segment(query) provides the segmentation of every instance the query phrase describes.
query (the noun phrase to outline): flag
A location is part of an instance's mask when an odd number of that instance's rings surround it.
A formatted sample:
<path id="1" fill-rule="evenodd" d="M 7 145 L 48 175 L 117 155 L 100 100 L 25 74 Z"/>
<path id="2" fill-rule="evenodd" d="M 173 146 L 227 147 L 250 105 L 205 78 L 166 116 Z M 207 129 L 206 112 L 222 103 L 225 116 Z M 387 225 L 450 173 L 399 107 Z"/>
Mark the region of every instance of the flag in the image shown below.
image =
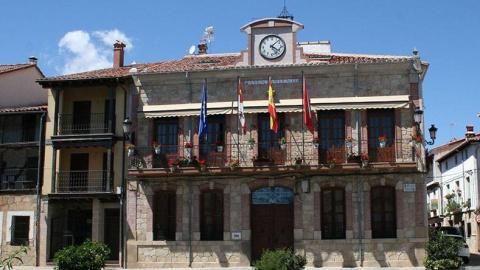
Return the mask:
<path id="1" fill-rule="evenodd" d="M 208 128 L 207 121 L 207 95 L 206 82 L 204 82 L 203 87 L 202 98 L 200 114 L 200 119 L 199 130 L 198 134 L 199 138 L 202 138 L 207 135 L 207 126 Z"/>
<path id="2" fill-rule="evenodd" d="M 246 122 L 244 113 L 243 100 L 242 87 L 241 82 L 239 77 L 238 82 L 238 113 L 239 119 L 242 129 L 243 134 L 246 134 Z"/>
<path id="3" fill-rule="evenodd" d="M 310 101 L 307 89 L 306 83 L 305 76 L 303 76 L 303 109 L 304 119 L 304 123 L 312 134 L 314 133 L 314 130 L 312 120 L 311 110 Z"/>
<path id="4" fill-rule="evenodd" d="M 271 78 L 269 75 L 268 82 L 268 111 L 270 115 L 270 129 L 276 133 L 277 131 L 278 133 L 278 121 L 277 114 L 274 101 L 273 90 L 272 85 Z"/>

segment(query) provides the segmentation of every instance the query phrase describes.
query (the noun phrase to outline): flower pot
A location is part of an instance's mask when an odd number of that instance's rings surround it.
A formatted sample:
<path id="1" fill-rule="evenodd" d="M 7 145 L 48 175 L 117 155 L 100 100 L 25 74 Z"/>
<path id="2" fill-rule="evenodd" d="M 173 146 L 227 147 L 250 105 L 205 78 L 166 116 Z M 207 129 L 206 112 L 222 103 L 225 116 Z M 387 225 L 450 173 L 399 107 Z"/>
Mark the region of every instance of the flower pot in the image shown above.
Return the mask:
<path id="1" fill-rule="evenodd" d="M 298 169 L 300 169 L 301 168 L 301 164 L 295 164 L 295 168 Z"/>
<path id="2" fill-rule="evenodd" d="M 170 165 L 170 170 L 173 174 L 174 171 L 175 173 L 176 171 L 178 167 L 179 166 L 173 165 L 171 167 Z"/>
<path id="3" fill-rule="evenodd" d="M 217 152 L 223 152 L 223 150 L 224 146 L 216 146 Z"/>
<path id="4" fill-rule="evenodd" d="M 200 171 L 206 171 L 206 165 L 200 165 Z"/>
<path id="5" fill-rule="evenodd" d="M 361 160 L 362 167 L 364 167 L 368 166 L 368 160 Z"/>
<path id="6" fill-rule="evenodd" d="M 316 150 L 317 149 L 319 148 L 319 143 L 315 142 L 314 141 L 313 146 Z"/>
<path id="7" fill-rule="evenodd" d="M 252 150 L 254 147 L 254 142 L 248 142 L 247 144 L 249 149 Z"/>
<path id="8" fill-rule="evenodd" d="M 161 148 L 160 147 L 156 147 L 154 148 L 155 154 L 161 154 Z"/>
<path id="9" fill-rule="evenodd" d="M 352 148 L 353 144 L 353 142 L 350 141 L 346 142 L 347 149 L 348 148 Z"/>
<path id="10" fill-rule="evenodd" d="M 335 167 L 335 163 L 331 162 L 333 163 L 329 163 L 329 168 L 334 168 Z"/>
<path id="11" fill-rule="evenodd" d="M 192 148 L 185 148 L 186 155 L 187 157 L 191 157 L 192 155 Z"/>
<path id="12" fill-rule="evenodd" d="M 385 148 L 386 144 L 386 142 L 384 141 L 380 141 L 379 144 L 380 148 Z"/>
<path id="13" fill-rule="evenodd" d="M 281 150 L 285 150 L 286 148 L 286 144 L 280 144 L 280 146 Z"/>
<path id="14" fill-rule="evenodd" d="M 127 153 L 130 158 L 131 155 L 132 157 L 135 151 L 135 149 L 133 148 L 129 148 L 127 151 Z"/>

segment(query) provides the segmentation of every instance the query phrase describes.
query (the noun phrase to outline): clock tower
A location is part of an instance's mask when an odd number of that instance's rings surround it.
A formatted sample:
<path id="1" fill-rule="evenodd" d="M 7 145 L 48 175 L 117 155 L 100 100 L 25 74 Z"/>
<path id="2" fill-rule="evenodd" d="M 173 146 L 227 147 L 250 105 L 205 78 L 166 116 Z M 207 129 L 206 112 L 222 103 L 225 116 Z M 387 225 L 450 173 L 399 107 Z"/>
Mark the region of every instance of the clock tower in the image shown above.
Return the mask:
<path id="1" fill-rule="evenodd" d="M 242 27 L 241 32 L 247 33 L 247 50 L 242 51 L 242 60 L 236 65 L 240 66 L 257 65 L 262 66 L 267 65 L 294 64 L 305 63 L 306 61 L 303 57 L 302 49 L 297 46 L 297 32 L 304 28 L 303 25 L 292 20 L 281 18 L 266 18 L 254 21 Z"/>

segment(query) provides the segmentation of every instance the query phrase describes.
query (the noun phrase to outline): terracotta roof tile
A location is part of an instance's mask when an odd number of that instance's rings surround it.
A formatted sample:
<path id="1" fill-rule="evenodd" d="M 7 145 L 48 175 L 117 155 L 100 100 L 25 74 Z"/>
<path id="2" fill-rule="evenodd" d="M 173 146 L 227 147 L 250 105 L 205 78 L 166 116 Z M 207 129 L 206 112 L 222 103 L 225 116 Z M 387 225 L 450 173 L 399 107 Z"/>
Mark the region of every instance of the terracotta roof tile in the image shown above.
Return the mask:
<path id="1" fill-rule="evenodd" d="M 25 107 L 7 108 L 0 108 L 0 113 L 20 112 L 35 111 L 45 111 L 47 110 L 47 106 L 46 104 L 44 105 L 31 106 Z"/>
<path id="2" fill-rule="evenodd" d="M 4 65 L 0 65 L 0 74 L 9 72 L 20 69 L 26 68 L 31 66 L 35 66 L 35 64 L 34 64 L 28 63 L 30 64 L 18 64 Z"/>
<path id="3" fill-rule="evenodd" d="M 240 61 L 242 57 L 240 53 L 232 53 L 230 54 L 217 54 L 195 55 L 189 55 L 177 60 L 172 60 L 164 62 L 138 64 L 126 66 L 118 68 L 111 68 L 86 72 L 39 79 L 38 82 L 47 81 L 62 81 L 92 79 L 104 79 L 130 76 L 129 71 L 132 67 L 137 68 L 137 73 L 166 73 L 188 71 L 203 71 L 242 68 L 250 68 L 244 66 L 236 68 L 235 64 Z M 320 65 L 331 64 L 352 63 L 357 62 L 361 63 L 384 62 L 403 62 L 412 61 L 410 56 L 367 55 L 355 54 L 328 53 L 311 53 L 306 55 L 308 63 L 299 65 Z M 272 67 L 272 65 L 254 66 L 251 68 L 266 67 Z M 293 66 L 290 64 L 284 65 L 277 65 L 277 67 L 288 66 Z"/>

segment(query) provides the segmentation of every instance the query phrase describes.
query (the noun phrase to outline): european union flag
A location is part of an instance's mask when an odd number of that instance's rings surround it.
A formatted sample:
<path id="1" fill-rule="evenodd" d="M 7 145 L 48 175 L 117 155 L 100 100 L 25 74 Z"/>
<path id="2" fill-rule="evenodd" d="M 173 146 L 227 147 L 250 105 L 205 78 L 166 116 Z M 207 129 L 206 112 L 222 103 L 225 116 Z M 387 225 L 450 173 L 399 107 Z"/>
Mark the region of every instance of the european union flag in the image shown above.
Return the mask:
<path id="1" fill-rule="evenodd" d="M 201 104 L 200 119 L 199 130 L 198 134 L 200 139 L 204 138 L 207 134 L 208 125 L 207 124 L 207 92 L 206 85 L 204 82 L 203 87 L 202 100 Z"/>

